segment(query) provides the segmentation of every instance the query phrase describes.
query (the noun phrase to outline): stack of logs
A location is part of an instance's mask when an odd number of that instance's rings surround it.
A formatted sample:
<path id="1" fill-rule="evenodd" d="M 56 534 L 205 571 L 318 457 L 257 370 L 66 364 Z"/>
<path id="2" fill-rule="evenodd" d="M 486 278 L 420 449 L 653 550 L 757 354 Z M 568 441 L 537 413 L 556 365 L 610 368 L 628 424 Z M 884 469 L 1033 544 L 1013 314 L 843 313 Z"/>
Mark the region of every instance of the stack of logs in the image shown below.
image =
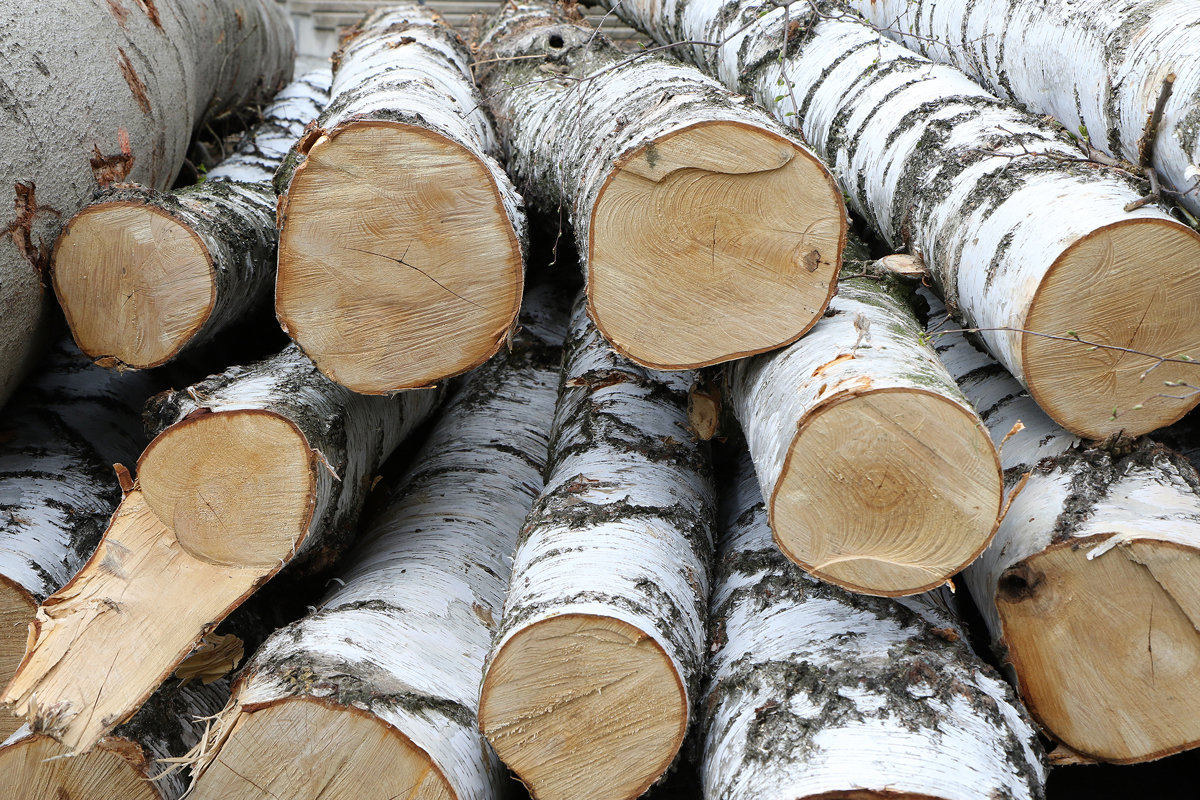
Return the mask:
<path id="1" fill-rule="evenodd" d="M 500 800 L 513 772 L 536 800 L 632 800 L 691 758 L 706 798 L 1043 798 L 1049 763 L 1139 763 L 1200 745 L 1200 478 L 1185 456 L 1146 436 L 1200 403 L 1192 372 L 1199 357 L 1200 25 L 1182 26 L 1172 3 L 1119 12 L 1096 0 L 978 2 L 602 0 L 612 12 L 665 46 L 630 55 L 585 23 L 575 5 L 506 2 L 464 38 L 425 5 L 378 9 L 348 33 L 332 64 L 278 89 L 292 69 L 289 22 L 274 0 L 55 0 L 53 11 L 79 23 L 75 50 L 46 44 L 44 1 L 0 22 L 19 43 L 9 141 L 28 144 L 0 169 L 16 203 L 0 251 L 0 579 L 0 727 L 0 795 L 15 798 L 428 798 Z M 187 140 L 248 105 L 260 118 L 223 160 Z M 289 344 L 263 360 L 231 363 L 271 301 Z M 971 649 L 955 594 L 967 586 L 1008 684 Z M 314 582 L 329 589 L 300 619 L 266 611 L 265 591 L 301 607 Z M 847 205 L 877 236 L 877 260 L 851 227 Z M 205 179 L 168 189 L 186 161 Z M 59 324 L 51 288 L 71 332 L 45 354 Z"/>

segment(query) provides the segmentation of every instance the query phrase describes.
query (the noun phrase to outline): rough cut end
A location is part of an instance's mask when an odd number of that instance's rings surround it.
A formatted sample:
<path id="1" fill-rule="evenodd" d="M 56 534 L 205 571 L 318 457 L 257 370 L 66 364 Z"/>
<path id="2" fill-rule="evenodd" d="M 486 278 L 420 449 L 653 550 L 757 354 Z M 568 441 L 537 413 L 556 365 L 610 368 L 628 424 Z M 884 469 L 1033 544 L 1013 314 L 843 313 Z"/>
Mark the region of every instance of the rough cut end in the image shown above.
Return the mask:
<path id="1" fill-rule="evenodd" d="M 4 577 L 0 575 L 0 683 L 7 685 L 16 671 L 24 655 L 28 636 L 28 626 L 36 614 L 37 603 L 27 592 Z M 0 708 L 0 741 L 6 739 L 20 727 L 24 720 L 11 714 L 9 710 Z M 0 775 L 7 774 L 0 768 Z"/>
<path id="2" fill-rule="evenodd" d="M 604 335 L 619 351 L 643 365 L 667 370 L 699 367 L 774 349 L 797 339 L 815 323 L 833 295 L 846 235 L 846 217 L 842 198 L 827 170 L 808 151 L 773 133 L 740 123 L 715 121 L 675 132 L 641 149 L 619 166 L 596 200 L 591 221 L 588 266 L 589 312 Z"/>
<path id="3" fill-rule="evenodd" d="M 304 436 L 289 420 L 261 409 L 198 414 L 168 428 L 152 442 L 139 460 L 138 481 L 148 505 L 163 524 L 172 528 L 185 552 L 205 562 L 229 566 L 268 567 L 290 559 L 308 531 L 316 485 L 316 464 Z"/>
<path id="4" fill-rule="evenodd" d="M 856 592 L 892 596 L 917 593 L 938 586 L 980 554 L 994 533 L 1002 496 L 1002 474 L 992 441 L 976 417 L 958 404 L 927 392 L 882 390 L 857 395 L 818 409 L 805 420 L 794 440 L 771 501 L 771 527 L 782 552 L 812 574 Z"/>
<path id="5" fill-rule="evenodd" d="M 280 239 L 276 299 L 276 313 L 292 337 L 327 376 L 359 393 L 376 394 L 430 385 L 479 365 L 499 349 L 519 309 L 523 277 L 521 249 L 490 170 L 469 150 L 421 127 L 373 121 L 351 123 L 318 140 L 291 181 Z"/>
<path id="6" fill-rule="evenodd" d="M 252 712 L 240 711 L 234 721 L 231 733 L 197 782 L 191 800 L 263 800 L 283 798 L 290 800 L 454 800 L 456 796 L 435 763 L 404 734 L 369 714 L 350 707 L 332 705 L 310 698 L 294 697 Z"/>
<path id="7" fill-rule="evenodd" d="M 516 633 L 498 652 L 483 682 L 479 719 L 481 728 L 501 759 L 519 776 L 535 800 L 624 800 L 641 795 L 672 762 L 682 742 L 688 719 L 686 694 L 672 661 L 655 641 L 637 628 L 616 619 L 581 614 L 571 614 L 540 621 Z"/>
<path id="8" fill-rule="evenodd" d="M 33 734 L 0 749 L 0 795 L 8 800 L 32 800 L 110 798 L 125 800 L 161 800 L 161 795 L 147 779 L 144 771 L 145 763 L 139 747 L 124 740 L 111 740 L 88 754 L 63 759 L 68 749 L 47 736 Z"/>
<path id="9" fill-rule="evenodd" d="M 1158 219 L 1135 219 L 1109 225 L 1070 246 L 1056 261 L 1038 289 L 1024 323 L 1027 330 L 1064 337 L 1076 334 L 1086 342 L 1095 342 L 1171 358 L 1185 354 L 1200 361 L 1200 235 L 1182 225 Z M 1139 436 L 1176 421 L 1200 401 L 1200 393 L 1183 399 L 1164 398 L 1157 395 L 1189 395 L 1190 389 L 1164 387 L 1164 381 L 1181 381 L 1200 386 L 1200 365 L 1163 363 L 1142 380 L 1141 375 L 1156 363 L 1154 358 L 1024 334 L 1021 347 L 1024 378 L 1034 399 L 1056 422 L 1075 434 L 1100 440 L 1122 430 L 1129 436 Z"/>
<path id="10" fill-rule="evenodd" d="M 193 230 L 155 206 L 123 202 L 90 205 L 73 218 L 56 244 L 52 282 L 79 349 L 92 358 L 112 357 L 133 368 L 150 368 L 166 362 L 185 345 L 208 318 L 216 296 L 211 256 Z"/>
<path id="11" fill-rule="evenodd" d="M 1088 561 L 1087 554 L 1109 537 L 1105 535 L 1071 542 L 1034 556 L 1006 571 L 999 581 L 996 598 L 1009 659 L 1020 673 L 1022 695 L 1031 713 L 1049 733 L 1075 751 L 1102 761 L 1130 763 L 1158 758 L 1200 745 L 1200 696 L 1193 690 L 1200 682 L 1200 553 L 1192 549 L 1145 539 L 1122 544 Z"/>

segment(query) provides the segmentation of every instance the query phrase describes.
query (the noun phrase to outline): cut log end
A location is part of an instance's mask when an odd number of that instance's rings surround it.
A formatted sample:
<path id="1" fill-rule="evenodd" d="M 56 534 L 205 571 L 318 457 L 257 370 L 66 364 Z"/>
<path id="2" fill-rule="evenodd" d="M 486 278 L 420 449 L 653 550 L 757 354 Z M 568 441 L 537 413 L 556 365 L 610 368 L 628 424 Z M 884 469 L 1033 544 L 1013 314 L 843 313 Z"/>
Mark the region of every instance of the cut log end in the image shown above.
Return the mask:
<path id="1" fill-rule="evenodd" d="M 4 577 L 0 575 L 0 681 L 7 685 L 19 666 L 26 649 L 29 623 L 34 619 L 38 603 L 27 592 Z M 23 720 L 11 714 L 8 709 L 0 709 L 0 741 L 6 739 L 20 727 Z"/>
<path id="2" fill-rule="evenodd" d="M 285 798 L 294 800 L 383 800 L 402 797 L 411 800 L 454 800 L 456 794 L 427 754 L 402 733 L 373 716 L 350 707 L 336 706 L 308 698 L 291 698 L 252 712 L 240 711 L 232 723 L 232 731 L 220 751 L 197 782 L 191 800 L 223 800 L 234 797 L 250 800 Z"/>
<path id="3" fill-rule="evenodd" d="M 161 800 L 161 795 L 145 773 L 146 765 L 139 747 L 123 739 L 107 740 L 91 753 L 63 759 L 69 750 L 46 735 L 26 736 L 0 750 L 0 795 L 10 800 L 46 800 L 50 798 L 121 798 L 125 800 Z"/>
<path id="4" fill-rule="evenodd" d="M 210 316 L 216 294 L 211 255 L 195 232 L 157 207 L 120 201 L 89 206 L 72 220 L 57 244 L 54 258 L 53 284 L 79 349 L 93 359 L 111 357 L 132 368 L 150 368 L 166 362 L 188 342 Z"/>
<path id="5" fill-rule="evenodd" d="M 912 594 L 938 586 L 981 553 L 994 532 L 1003 491 L 998 459 L 986 430 L 961 406 L 929 392 L 876 391 L 855 395 L 813 414 L 796 435 L 770 505 L 771 523 L 776 541 L 788 557 L 817 576 L 857 592 L 891 596 Z"/>
<path id="6" fill-rule="evenodd" d="M 211 564 L 244 567 L 268 567 L 292 556 L 309 528 L 318 466 L 303 434 L 286 418 L 262 410 L 241 410 L 197 415 L 169 428 L 152 442 L 139 461 L 138 480 L 147 504 L 162 523 L 172 528 L 185 552 Z"/>
<path id="7" fill-rule="evenodd" d="M 680 746 L 688 720 L 687 698 L 674 665 L 659 645 L 639 629 L 616 619 L 582 614 L 569 614 L 540 621 L 518 632 L 502 646 L 486 675 L 482 690 L 479 720 L 484 733 L 502 760 L 519 776 L 536 800 L 622 800 L 639 796 L 668 768 Z"/>
<path id="8" fill-rule="evenodd" d="M 1200 319 L 1194 313 L 1200 302 L 1200 236 L 1184 226 L 1156 219 L 1135 219 L 1107 226 L 1073 244 L 1059 257 L 1037 291 L 1024 323 L 1027 330 L 1108 345 L 1172 359 L 1185 355 L 1200 362 Z M 1162 363 L 1144 378 L 1140 377 L 1157 362 L 1154 358 L 1105 348 L 1090 349 L 1090 345 L 1025 334 L 1021 345 L 1024 380 L 1036 401 L 1063 427 L 1086 438 L 1102 439 L 1121 431 L 1136 437 L 1176 421 L 1200 401 L 1200 394 L 1189 396 L 1189 389 L 1164 387 L 1164 381 L 1182 381 L 1198 386 L 1200 368 L 1188 364 Z M 1161 394 L 1187 396 L 1184 400 L 1169 398 Z"/>
<path id="9" fill-rule="evenodd" d="M 523 276 L 521 249 L 490 170 L 477 156 L 458 144 L 417 126 L 372 121 L 348 123 L 330 136 L 319 139 L 291 181 L 280 238 L 276 299 L 276 313 L 290 334 L 326 375 L 359 393 L 378 394 L 425 386 L 476 367 L 498 350 L 519 309 Z"/>
<path id="10" fill-rule="evenodd" d="M 683 129 L 643 148 L 621 163 L 595 201 L 589 233 L 589 312 L 606 338 L 624 354 L 643 365 L 663 369 L 695 368 L 769 350 L 796 340 L 817 321 L 833 293 L 846 237 L 846 220 L 842 199 L 826 169 L 806 150 L 773 133 L 740 123 L 716 122 Z"/>
<path id="11" fill-rule="evenodd" d="M 1120 544 L 1089 560 L 1088 555 L 1109 537 L 1100 536 L 1046 550 L 1010 568 L 999 580 L 996 598 L 1009 659 L 1019 671 L 1025 703 L 1049 734 L 1083 755 L 1115 763 L 1134 763 L 1164 756 L 1200 745 L 1200 696 L 1186 688 L 1200 684 L 1200 554 L 1196 550 L 1145 538 Z"/>

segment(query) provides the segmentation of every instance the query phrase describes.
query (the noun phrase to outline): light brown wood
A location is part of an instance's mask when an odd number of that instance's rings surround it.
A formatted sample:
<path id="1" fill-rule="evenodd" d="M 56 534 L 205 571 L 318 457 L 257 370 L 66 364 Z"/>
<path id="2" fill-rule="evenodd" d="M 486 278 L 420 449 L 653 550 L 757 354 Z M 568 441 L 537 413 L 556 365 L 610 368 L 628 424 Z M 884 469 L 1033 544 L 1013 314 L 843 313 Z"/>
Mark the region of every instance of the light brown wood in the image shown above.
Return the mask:
<path id="1" fill-rule="evenodd" d="M 286 330 L 326 375 L 357 392 L 375 394 L 428 385 L 478 366 L 498 349 L 514 320 L 520 302 L 523 274 L 520 248 L 491 175 L 483 163 L 463 147 L 417 126 L 374 121 L 350 123 L 316 141 L 290 183 L 280 236 L 276 312 Z"/>
<path id="2" fill-rule="evenodd" d="M 159 365 L 175 354 L 208 319 L 216 295 L 210 254 L 194 231 L 154 206 L 117 202 L 88 206 L 73 219 L 60 238 L 55 253 L 54 286 L 79 348 L 91 358 L 112 357 L 130 367 L 145 368 Z"/>
<path id="3" fill-rule="evenodd" d="M 1170 358 L 1186 354 L 1200 362 L 1200 327 L 1195 322 L 1200 302 L 1200 235 L 1183 226 L 1150 219 L 1113 224 L 1075 243 L 1059 257 L 1037 291 L 1024 325 L 1027 330 L 1066 337 L 1072 331 L 1085 341 L 1103 343 Z M 1151 358 L 1026 334 L 1021 345 L 1025 381 L 1035 399 L 1062 427 L 1085 437 L 1099 439 L 1121 430 L 1136 436 L 1174 422 L 1196 404 L 1198 395 L 1184 401 L 1157 397 L 1159 393 L 1186 395 L 1186 391 L 1165 389 L 1163 382 L 1184 380 L 1195 385 L 1200 378 L 1200 367 L 1183 364 L 1162 364 L 1143 381 L 1137 378 L 1156 362 Z"/>
<path id="4" fill-rule="evenodd" d="M 4 577 L 0 575 L 0 683 L 7 684 L 15 673 L 23 657 L 28 637 L 28 627 L 36 612 L 37 604 L 27 592 Z M 10 714 L 8 710 L 0 708 L 0 741 L 4 740 L 20 727 L 22 720 Z"/>
<path id="5" fill-rule="evenodd" d="M 74 579 L 44 602 L 36 615 L 36 641 L 0 701 L 11 704 L 16 712 L 35 721 L 73 751 L 87 751 L 112 727 L 129 718 L 183 659 L 212 622 L 222 619 L 270 572 L 261 568 L 239 569 L 214 565 L 188 554 L 135 490 L 125 498 L 96 552 Z"/>
<path id="6" fill-rule="evenodd" d="M 138 462 L 139 483 L 148 505 L 165 525 L 172 527 L 181 547 L 194 557 L 216 565 L 270 567 L 289 557 L 308 530 L 318 467 L 302 433 L 292 423 L 278 415 L 260 409 L 200 414 L 171 427 L 153 441 Z"/>
<path id="7" fill-rule="evenodd" d="M 60 758 L 68 753 L 67 749 L 47 736 L 36 735 L 27 737 L 0 750 L 0 795 L 8 800 L 160 800 L 161 796 L 153 783 L 146 780 L 145 763 L 137 746 L 123 740 L 109 741 L 89 754 L 72 758 Z"/>
<path id="8" fill-rule="evenodd" d="M 697 367 L 772 349 L 797 339 L 815 323 L 833 293 L 847 231 L 841 195 L 823 167 L 802 148 L 772 133 L 737 122 L 712 122 L 678 131 L 634 153 L 610 178 L 595 201 L 589 234 L 589 312 L 606 338 L 631 359 L 656 368 Z"/>
<path id="9" fill-rule="evenodd" d="M 1141 761 L 1196 747 L 1200 740 L 1200 641 L 1196 623 L 1200 617 L 1200 551 L 1145 539 L 1121 544 L 1089 562 L 1087 554 L 1109 537 L 1097 536 L 1049 549 L 1024 561 L 1001 577 L 996 598 L 1009 659 L 1022 677 L 1022 695 L 1029 709 L 1050 734 L 1071 742 L 1072 749 L 1086 756 L 1117 763 Z"/>
<path id="10" fill-rule="evenodd" d="M 193 800 L 254 800 L 272 798 L 303 800 L 454 800 L 455 794 L 429 756 L 398 731 L 373 716 L 354 709 L 326 704 L 311 698 L 292 698 L 255 711 L 239 710 L 228 738 L 189 796 Z"/>
<path id="11" fill-rule="evenodd" d="M 998 462 L 986 430 L 962 407 L 932 393 L 881 391 L 859 393 L 811 414 L 791 444 L 788 457 L 770 505 L 771 525 L 776 541 L 787 556 L 817 576 L 853 590 L 886 595 L 909 594 L 938 585 L 981 552 L 994 533 L 1002 494 Z M 887 541 L 881 541 L 880 531 L 887 531 Z"/>
<path id="12" fill-rule="evenodd" d="M 536 800 L 622 800 L 639 796 L 671 763 L 681 743 L 688 721 L 687 699 L 673 664 L 656 642 L 631 625 L 611 618 L 571 613 L 540 621 L 515 634 L 501 649 L 485 675 L 479 715 L 480 726 L 502 760 L 519 776 Z"/>

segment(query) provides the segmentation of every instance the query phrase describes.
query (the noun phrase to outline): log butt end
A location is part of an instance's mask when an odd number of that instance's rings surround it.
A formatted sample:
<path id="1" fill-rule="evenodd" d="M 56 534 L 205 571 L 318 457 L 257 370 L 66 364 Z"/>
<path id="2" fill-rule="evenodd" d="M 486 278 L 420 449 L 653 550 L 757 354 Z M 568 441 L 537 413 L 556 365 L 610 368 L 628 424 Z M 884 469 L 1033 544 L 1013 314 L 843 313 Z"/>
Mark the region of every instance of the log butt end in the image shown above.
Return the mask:
<path id="1" fill-rule="evenodd" d="M 794 439 L 770 503 L 771 524 L 776 542 L 789 558 L 818 577 L 859 593 L 892 596 L 920 593 L 941 584 L 982 552 L 995 531 L 1003 490 L 999 460 L 986 430 L 971 411 L 938 395 L 924 392 L 884 390 L 859 394 L 823 407 L 808 417 Z"/>
<path id="2" fill-rule="evenodd" d="M 569 614 L 539 621 L 514 634 L 498 652 L 483 681 L 479 718 L 481 729 L 502 760 L 517 774 L 536 800 L 624 800 L 641 795 L 671 764 L 683 740 L 688 720 L 687 696 L 673 663 L 655 640 L 633 626 L 616 619 L 584 614 Z"/>
<path id="3" fill-rule="evenodd" d="M 107 738 L 93 752 L 64 759 L 69 749 L 45 735 L 27 735 L 0 749 L 0 795 L 10 800 L 45 800 L 49 798 L 121 798 L 125 800 L 161 800 L 162 795 L 148 778 L 146 761 L 140 747 L 124 739 Z"/>
<path id="4" fill-rule="evenodd" d="M 437 765 L 405 735 L 367 712 L 306 697 L 294 697 L 251 712 L 242 709 L 232 721 L 231 734 L 197 781 L 190 797 L 194 800 L 223 800 L 234 797 L 252 800 L 279 798 L 298 800 L 386 800 L 393 797 L 414 800 L 455 800 L 456 796 Z"/>
<path id="5" fill-rule="evenodd" d="M 774 349 L 800 338 L 820 317 L 834 292 L 848 225 L 841 195 L 825 167 L 804 148 L 770 131 L 736 122 L 711 122 L 676 131 L 634 152 L 616 168 L 594 203 L 589 231 L 588 282 L 590 316 L 613 346 L 637 363 L 660 369 L 696 368 Z"/>
<path id="6" fill-rule="evenodd" d="M 161 523 L 173 529 L 183 550 L 200 560 L 219 565 L 268 568 L 291 558 L 307 533 L 316 491 L 316 463 L 303 434 L 288 419 L 260 409 L 196 414 L 167 429 L 152 442 L 139 461 L 138 480 L 147 504 Z"/>
<path id="7" fill-rule="evenodd" d="M 492 173 L 478 157 L 461 145 L 423 128 L 394 122 L 364 121 L 348 123 L 315 143 L 289 185 L 280 236 L 275 312 L 287 331 L 328 377 L 359 393 L 376 394 L 427 386 L 480 365 L 500 348 L 519 310 L 523 278 L 522 250 Z"/>
<path id="8" fill-rule="evenodd" d="M 177 353 L 207 321 L 215 303 L 216 289 L 211 255 L 195 231 L 159 207 L 146 203 L 115 201 L 88 206 L 73 218 L 57 241 L 53 265 L 53 285 L 79 349 L 93 359 L 113 358 L 125 366 L 141 369 L 162 365 Z"/>
<path id="9" fill-rule="evenodd" d="M 22 660 L 26 649 L 29 623 L 34 619 L 38 604 L 29 593 L 0 574 L 0 683 L 6 685 L 10 682 Z M 11 715 L 7 709 L 0 708 L 0 741 L 6 740 L 24 723 L 21 718 Z"/>
<path id="10" fill-rule="evenodd" d="M 1024 329 L 1061 338 L 1021 335 L 1021 358 L 1024 381 L 1036 401 L 1055 421 L 1076 435 L 1101 440 L 1121 431 L 1134 438 L 1176 421 L 1200 401 L 1190 389 L 1163 387 L 1166 381 L 1200 385 L 1200 365 L 1157 362 L 1156 358 L 1070 341 L 1071 337 L 1168 358 L 1186 355 L 1200 362 L 1200 318 L 1194 311 L 1200 304 L 1200 235 L 1173 220 L 1131 219 L 1105 226 L 1072 244 L 1055 262 L 1037 290 L 1026 317 Z M 1180 395 L 1181 400 L 1161 395 Z"/>
<path id="11" fill-rule="evenodd" d="M 1200 745 L 1200 697 L 1192 688 L 1200 682 L 1200 550 L 1143 538 L 1117 545 L 1091 559 L 1087 558 L 1110 537 L 1103 535 L 1085 540 L 1072 540 L 1013 565 L 1000 577 L 996 598 L 1009 659 L 1021 678 L 1021 693 L 1029 710 L 1050 735 L 1078 753 L 1111 763 L 1133 763 L 1155 759 Z"/>

